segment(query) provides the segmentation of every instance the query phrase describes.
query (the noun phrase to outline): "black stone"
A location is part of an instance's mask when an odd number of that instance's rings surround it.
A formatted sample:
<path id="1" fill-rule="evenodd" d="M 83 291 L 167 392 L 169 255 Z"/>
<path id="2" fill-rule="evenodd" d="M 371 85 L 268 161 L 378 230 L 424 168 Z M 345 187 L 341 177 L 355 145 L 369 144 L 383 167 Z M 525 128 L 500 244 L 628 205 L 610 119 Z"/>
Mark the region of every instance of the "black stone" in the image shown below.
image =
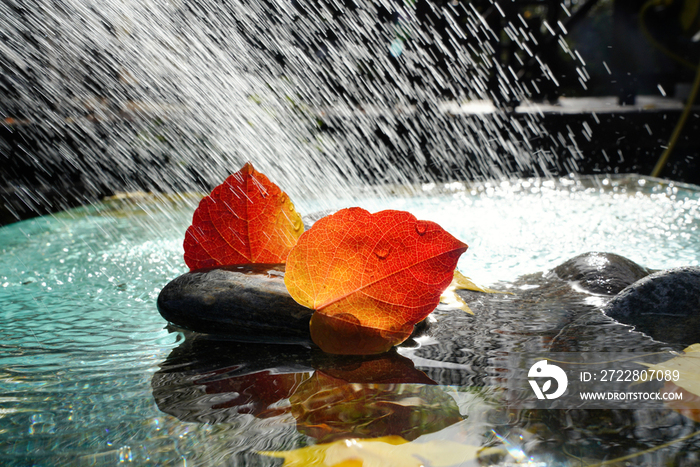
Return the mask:
<path id="1" fill-rule="evenodd" d="M 515 295 L 486 294 L 477 292 L 459 291 L 477 315 L 467 315 L 462 312 L 442 314 L 438 318 L 450 323 L 443 337 L 459 334 L 462 326 L 469 328 L 476 326 L 481 319 L 500 317 L 510 322 L 515 319 L 531 332 L 551 339 L 584 314 L 605 312 L 610 318 L 604 326 L 591 325 L 618 345 L 630 334 L 623 325 L 630 325 L 658 342 L 670 344 L 698 342 L 696 330 L 700 329 L 700 283 L 689 284 L 690 277 L 698 282 L 699 268 L 683 268 L 650 275 L 651 271 L 619 255 L 593 252 L 580 255 L 565 262 L 549 272 L 523 276 L 507 286 Z M 229 340 L 277 343 L 300 343 L 310 346 L 309 323 L 312 311 L 296 303 L 288 293 L 284 284 L 284 265 L 237 265 L 193 271 L 176 278 L 162 290 L 157 302 L 161 315 L 172 324 L 198 333 L 213 334 Z M 577 348 L 580 344 L 577 331 L 560 337 L 560 344 L 567 348 Z M 439 339 L 441 326 L 438 322 L 437 328 L 417 326 L 414 335 L 427 334 Z M 659 284 L 672 291 L 661 297 L 656 289 Z M 600 302 L 590 302 L 590 292 L 599 295 Z M 404 345 L 410 347 L 416 345 L 410 338 Z M 497 327 L 505 329 L 508 325 L 503 323 Z M 624 289 L 618 297 L 613 295 Z M 585 339 L 588 345 L 596 345 Z"/>
<path id="2" fill-rule="evenodd" d="M 659 342 L 676 343 L 689 345 L 700 341 L 700 267 L 681 267 L 658 272 L 641 279 L 623 290 L 603 308 L 603 313 L 619 322 L 634 326 L 635 330 L 646 334 Z"/>
<path id="3" fill-rule="evenodd" d="M 310 342 L 309 323 L 312 311 L 294 301 L 287 291 L 284 282 L 284 265 L 251 264 L 202 269 L 183 274 L 166 285 L 158 297 L 157 306 L 160 313 L 167 321 L 183 328 L 202 333 L 223 334 L 236 339 L 273 342 L 294 341 Z"/>
<path id="4" fill-rule="evenodd" d="M 650 269 L 643 267 L 624 257 L 612 253 L 588 252 L 575 257 L 556 267 L 552 272 L 559 278 L 566 281 L 574 282 L 585 291 L 599 294 L 614 295 L 618 293 L 628 286 L 652 273 Z"/>

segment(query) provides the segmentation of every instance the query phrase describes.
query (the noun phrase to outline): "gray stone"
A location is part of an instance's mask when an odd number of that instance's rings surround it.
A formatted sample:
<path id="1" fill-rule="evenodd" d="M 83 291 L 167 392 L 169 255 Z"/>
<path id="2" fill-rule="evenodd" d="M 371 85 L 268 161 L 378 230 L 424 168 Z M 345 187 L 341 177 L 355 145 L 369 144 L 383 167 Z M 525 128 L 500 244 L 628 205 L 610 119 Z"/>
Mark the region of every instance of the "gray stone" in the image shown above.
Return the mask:
<path id="1" fill-rule="evenodd" d="M 634 326 L 635 330 L 644 333 L 658 341 L 688 345 L 700 342 L 700 267 L 680 267 L 655 273 L 638 281 L 626 288 L 610 301 L 602 310 L 605 314 L 619 322 Z"/>
<path id="2" fill-rule="evenodd" d="M 615 295 L 628 286 L 648 275 L 654 271 L 641 266 L 626 258 L 612 253 L 588 252 L 575 257 L 554 268 L 552 272 L 560 279 L 574 283 L 584 290 L 593 293 L 609 295 Z"/>
<path id="3" fill-rule="evenodd" d="M 183 274 L 166 285 L 158 297 L 157 306 L 161 315 L 171 323 L 189 330 L 202 333 L 221 334 L 244 340 L 279 342 L 288 341 L 310 342 L 309 325 L 312 310 L 302 306 L 295 302 L 287 291 L 284 282 L 284 265 L 252 264 L 203 269 Z"/>

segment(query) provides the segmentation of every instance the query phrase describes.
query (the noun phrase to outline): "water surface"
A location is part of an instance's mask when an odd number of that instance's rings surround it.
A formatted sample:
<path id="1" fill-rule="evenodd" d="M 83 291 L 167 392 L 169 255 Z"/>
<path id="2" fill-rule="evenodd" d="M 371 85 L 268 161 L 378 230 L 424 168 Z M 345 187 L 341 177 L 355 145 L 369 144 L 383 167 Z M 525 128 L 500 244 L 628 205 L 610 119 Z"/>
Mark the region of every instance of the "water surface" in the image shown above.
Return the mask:
<path id="1" fill-rule="evenodd" d="M 667 408 L 609 411 L 509 411 L 498 395 L 506 357 L 513 352 L 545 349 L 562 343 L 560 332 L 581 317 L 575 351 L 601 351 L 598 337 L 607 335 L 606 350 L 668 350 L 673 347 L 594 319 L 592 301 L 555 310 L 531 301 L 529 307 L 511 307 L 505 299 L 501 313 L 486 314 L 474 303 L 475 316 L 438 311 L 438 333 L 388 356 L 360 361 L 333 358 L 308 348 L 214 342 L 167 328 L 154 305 L 160 289 L 170 280 L 186 271 L 181 244 L 198 198 L 139 195 L 0 227 L 0 463 L 7 465 L 111 465 L 124 462 L 146 465 L 279 465 L 281 460 L 259 455 L 258 451 L 288 450 L 351 436 L 368 437 L 396 434 L 422 442 L 436 439 L 505 449 L 503 454 L 481 458 L 481 465 L 513 463 L 530 459 L 550 465 L 583 465 L 604 459 L 601 447 L 617 457 L 672 443 L 636 459 L 652 464 L 666 460 L 689 466 L 700 448 L 697 436 L 671 443 L 697 430 L 696 422 Z M 652 269 L 699 264 L 700 188 L 645 179 L 617 177 L 596 179 L 532 180 L 472 185 L 396 187 L 347 199 L 295 200 L 300 213 L 356 205 L 372 210 L 407 209 L 420 218 L 433 220 L 470 245 L 457 267 L 481 284 L 492 284 L 536 298 L 538 292 L 523 275 L 545 271 L 586 250 L 615 252 Z"/>

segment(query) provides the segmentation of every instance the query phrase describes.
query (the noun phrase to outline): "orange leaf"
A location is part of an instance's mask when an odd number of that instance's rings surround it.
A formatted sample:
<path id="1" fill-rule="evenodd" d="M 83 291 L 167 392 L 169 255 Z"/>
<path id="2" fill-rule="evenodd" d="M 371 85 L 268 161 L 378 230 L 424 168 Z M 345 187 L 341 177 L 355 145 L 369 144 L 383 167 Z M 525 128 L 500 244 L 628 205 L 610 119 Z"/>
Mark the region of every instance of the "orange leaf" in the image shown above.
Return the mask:
<path id="1" fill-rule="evenodd" d="M 200 268 L 234 264 L 255 263 L 284 263 L 289 252 L 303 231 L 303 223 L 286 193 L 282 191 L 264 175 L 256 171 L 250 163 L 246 163 L 240 171 L 230 176 L 208 196 L 202 199 L 193 216 L 192 224 L 186 232 L 184 243 L 186 265 L 192 270 Z"/>
<path id="2" fill-rule="evenodd" d="M 316 310 L 311 321 L 311 337 L 323 350 L 330 353 L 361 354 L 383 352 L 410 336 L 414 324 L 422 320 L 437 306 L 441 292 L 450 284 L 458 258 L 468 246 L 455 238 L 435 223 L 418 220 L 408 212 L 390 210 L 372 214 L 361 208 L 349 208 L 317 221 L 312 228 L 301 236 L 287 259 L 285 283 L 290 294 L 300 304 Z"/>

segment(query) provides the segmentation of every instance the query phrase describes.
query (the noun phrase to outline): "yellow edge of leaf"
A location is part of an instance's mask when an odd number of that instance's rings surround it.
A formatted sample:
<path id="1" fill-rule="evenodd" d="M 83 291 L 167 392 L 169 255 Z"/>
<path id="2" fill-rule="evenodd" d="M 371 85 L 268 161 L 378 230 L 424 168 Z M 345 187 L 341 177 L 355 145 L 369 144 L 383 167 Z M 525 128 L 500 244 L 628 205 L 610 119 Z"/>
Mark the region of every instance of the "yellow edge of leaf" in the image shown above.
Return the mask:
<path id="1" fill-rule="evenodd" d="M 471 310 L 462 297 L 455 293 L 455 287 L 449 286 L 443 293 L 440 298 L 440 303 L 447 306 L 451 308 L 460 309 L 470 314 L 474 315 L 474 312 Z"/>
<path id="2" fill-rule="evenodd" d="M 680 372 L 680 379 L 677 381 L 673 381 L 676 386 L 680 387 L 693 394 L 700 396 L 700 344 L 693 344 L 684 349 L 684 354 L 656 364 L 651 364 L 643 362 L 634 362 L 652 370 L 657 371 L 676 370 Z"/>
<path id="3" fill-rule="evenodd" d="M 449 287 L 457 290 L 461 289 L 494 294 L 508 294 L 513 295 L 513 293 L 500 291 L 491 288 L 481 287 L 477 285 L 469 278 L 465 276 L 459 271 L 455 269 L 453 279 Z"/>

